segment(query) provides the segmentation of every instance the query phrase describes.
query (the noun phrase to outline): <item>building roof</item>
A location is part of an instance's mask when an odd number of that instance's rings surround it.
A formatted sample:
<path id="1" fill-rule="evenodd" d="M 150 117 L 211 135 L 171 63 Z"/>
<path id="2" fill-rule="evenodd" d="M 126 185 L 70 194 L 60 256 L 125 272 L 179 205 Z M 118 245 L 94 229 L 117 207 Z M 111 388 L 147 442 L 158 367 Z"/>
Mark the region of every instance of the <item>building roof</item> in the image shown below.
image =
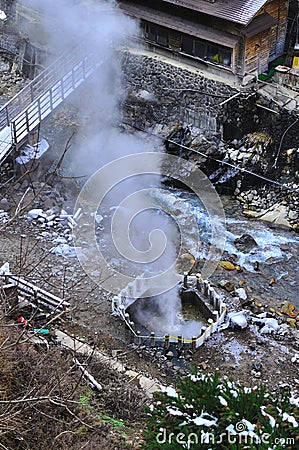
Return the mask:
<path id="1" fill-rule="evenodd" d="M 255 17 L 246 28 L 243 29 L 242 32 L 245 36 L 249 38 L 270 28 L 274 25 L 277 24 L 277 20 L 267 13 L 262 13 Z"/>
<path id="2" fill-rule="evenodd" d="M 196 11 L 200 12 L 243 25 L 248 25 L 253 18 L 266 3 L 269 0 L 213 0 L 215 1 L 207 0 L 162 0 L 163 2 L 179 6 Z"/>
<path id="3" fill-rule="evenodd" d="M 145 20 L 189 35 L 222 45 L 233 49 L 239 40 L 239 36 L 223 31 L 219 30 L 187 20 L 176 17 L 170 14 L 161 12 L 151 8 L 145 7 L 140 8 L 131 2 L 120 3 L 121 8 L 130 15 L 136 18 Z"/>

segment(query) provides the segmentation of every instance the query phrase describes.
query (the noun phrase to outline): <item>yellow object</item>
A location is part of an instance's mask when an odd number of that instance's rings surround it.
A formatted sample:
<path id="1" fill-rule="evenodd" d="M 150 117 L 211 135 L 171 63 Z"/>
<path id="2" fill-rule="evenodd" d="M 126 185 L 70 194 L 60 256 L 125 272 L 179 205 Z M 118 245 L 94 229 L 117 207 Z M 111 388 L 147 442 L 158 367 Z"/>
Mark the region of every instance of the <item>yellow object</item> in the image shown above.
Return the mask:
<path id="1" fill-rule="evenodd" d="M 233 270 L 235 269 L 235 265 L 228 261 L 220 261 L 218 264 L 218 266 L 227 270 Z"/>
<path id="2" fill-rule="evenodd" d="M 281 303 L 281 313 L 283 313 L 289 316 L 290 317 L 296 317 L 297 314 L 294 311 L 295 307 L 291 302 L 285 301 Z"/>
<path id="3" fill-rule="evenodd" d="M 183 272 L 188 272 L 195 266 L 197 262 L 191 253 L 185 253 L 181 255 L 180 255 L 177 262 L 177 267 L 178 271 Z"/>
<path id="4" fill-rule="evenodd" d="M 294 56 L 293 59 L 293 63 L 292 68 L 299 68 L 299 58 L 298 56 Z"/>

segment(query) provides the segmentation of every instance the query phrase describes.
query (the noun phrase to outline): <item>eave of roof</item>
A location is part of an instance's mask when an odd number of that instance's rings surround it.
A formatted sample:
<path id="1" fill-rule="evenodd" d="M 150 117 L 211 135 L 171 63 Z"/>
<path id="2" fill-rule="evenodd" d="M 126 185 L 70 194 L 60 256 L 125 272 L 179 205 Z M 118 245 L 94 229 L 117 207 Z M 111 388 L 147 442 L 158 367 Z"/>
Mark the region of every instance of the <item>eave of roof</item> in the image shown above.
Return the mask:
<path id="1" fill-rule="evenodd" d="M 216 0 L 212 2 L 205 0 L 162 0 L 163 2 L 183 7 L 192 10 L 204 13 L 216 17 L 246 26 L 267 2 L 269 0 Z"/>
<path id="2" fill-rule="evenodd" d="M 136 18 L 145 20 L 162 26 L 171 29 L 199 38 L 225 46 L 230 48 L 234 48 L 240 39 L 239 36 L 220 30 L 214 29 L 210 27 L 177 17 L 167 13 L 163 13 L 148 7 L 143 7 L 141 8 L 130 2 L 120 3 L 120 7 L 128 14 Z"/>
<path id="3" fill-rule="evenodd" d="M 277 24 L 277 20 L 267 13 L 262 13 L 255 17 L 247 27 L 242 30 L 242 32 L 246 37 L 250 38 L 272 27 L 272 26 Z"/>

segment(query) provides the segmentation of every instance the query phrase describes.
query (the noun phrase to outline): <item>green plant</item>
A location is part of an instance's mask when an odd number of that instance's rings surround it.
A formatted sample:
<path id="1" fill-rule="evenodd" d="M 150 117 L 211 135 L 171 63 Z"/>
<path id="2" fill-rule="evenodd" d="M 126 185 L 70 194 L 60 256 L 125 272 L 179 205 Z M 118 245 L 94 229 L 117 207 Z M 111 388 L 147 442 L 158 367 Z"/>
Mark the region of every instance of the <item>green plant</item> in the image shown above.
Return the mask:
<path id="1" fill-rule="evenodd" d="M 92 397 L 93 393 L 91 389 L 89 388 L 87 388 L 85 394 L 86 395 L 81 395 L 79 398 L 79 402 L 82 408 L 86 410 L 84 411 L 91 412 L 93 408 L 91 404 L 90 404 Z"/>
<path id="2" fill-rule="evenodd" d="M 102 413 L 101 413 L 96 416 L 104 423 L 108 423 L 111 424 L 117 429 L 124 427 L 124 425 L 123 421 L 116 419 L 113 418 L 106 414 Z"/>
<path id="3" fill-rule="evenodd" d="M 104 413 L 100 413 L 96 415 L 100 420 L 101 423 L 105 423 L 111 425 L 113 428 L 121 433 L 122 437 L 126 438 L 127 436 L 126 432 L 124 431 L 125 425 L 123 421 L 121 420 L 115 419 Z"/>
<path id="4" fill-rule="evenodd" d="M 113 427 L 117 431 L 119 431 L 122 436 L 126 439 L 127 435 L 124 430 L 125 426 L 124 422 L 109 416 L 109 415 L 102 412 L 95 412 L 95 408 L 92 404 L 93 392 L 90 388 L 87 388 L 85 394 L 80 396 L 79 401 L 81 407 L 84 411 L 95 415 L 98 420 L 99 425 L 102 424 L 108 424 Z M 78 431 L 79 434 L 83 434 L 87 432 L 86 427 L 81 427 Z"/>
<path id="5" fill-rule="evenodd" d="M 145 436 L 145 450 L 163 449 L 167 450 L 188 449 L 248 449 L 257 449 L 261 450 L 298 448 L 299 438 L 298 432 L 299 400 L 287 389 L 276 394 L 267 391 L 266 387 L 252 388 L 236 385 L 232 380 L 226 379 L 220 381 L 217 372 L 213 375 L 205 375 L 196 371 L 191 375 L 180 381 L 177 391 L 170 389 L 157 394 L 151 407 L 147 409 L 148 421 Z"/>

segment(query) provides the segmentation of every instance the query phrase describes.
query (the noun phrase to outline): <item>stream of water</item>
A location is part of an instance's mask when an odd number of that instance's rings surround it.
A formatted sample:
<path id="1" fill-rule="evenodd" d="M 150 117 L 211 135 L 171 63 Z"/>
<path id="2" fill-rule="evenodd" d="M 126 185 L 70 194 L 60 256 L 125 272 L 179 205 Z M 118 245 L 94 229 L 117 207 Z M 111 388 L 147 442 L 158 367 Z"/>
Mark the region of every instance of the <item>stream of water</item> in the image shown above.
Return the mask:
<path id="1" fill-rule="evenodd" d="M 298 293 L 299 289 L 299 236 L 293 230 L 275 226 L 267 222 L 248 219 L 242 215 L 237 201 L 228 197 L 221 197 L 226 217 L 226 242 L 224 250 L 223 259 L 229 259 L 241 266 L 244 275 L 252 279 L 252 295 L 258 298 L 270 299 L 277 308 L 283 300 L 291 301 L 298 309 L 299 305 Z M 196 259 L 202 260 L 206 257 L 210 236 L 209 218 L 207 213 L 197 197 L 192 194 L 176 189 L 171 189 L 166 196 L 170 195 L 187 203 L 197 220 L 199 228 L 199 238 L 204 244 L 199 252 L 195 250 L 199 248 L 198 242 L 190 242 L 190 251 Z M 258 245 L 246 253 L 239 251 L 234 244 L 235 239 L 245 234 L 252 235 Z M 272 277 L 275 281 L 275 285 L 271 287 L 268 282 Z M 177 219 L 183 222 L 189 219 L 183 215 Z M 255 271 L 255 262 L 258 262 L 259 272 Z M 212 278 L 217 279 L 217 272 Z"/>

